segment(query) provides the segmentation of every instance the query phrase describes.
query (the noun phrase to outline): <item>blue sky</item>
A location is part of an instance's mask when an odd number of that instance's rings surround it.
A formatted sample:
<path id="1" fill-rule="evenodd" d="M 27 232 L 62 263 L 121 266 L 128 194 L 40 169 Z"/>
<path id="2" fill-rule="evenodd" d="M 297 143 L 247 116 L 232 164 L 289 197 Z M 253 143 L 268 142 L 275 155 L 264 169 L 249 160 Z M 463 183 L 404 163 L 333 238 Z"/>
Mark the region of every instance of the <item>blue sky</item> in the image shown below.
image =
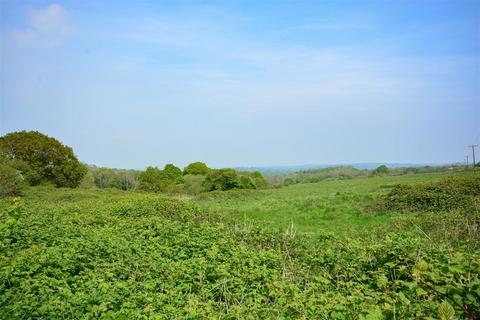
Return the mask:
<path id="1" fill-rule="evenodd" d="M 73 148 L 80 160 L 88 163 L 112 167 L 135 168 L 172 163 L 182 166 L 194 161 L 203 161 L 214 167 L 249 165 L 283 165 L 313 163 L 378 162 L 463 162 L 469 144 L 480 142 L 480 1 L 222 1 L 218 2 L 188 1 L 0 1 L 0 134 L 20 130 L 37 130 L 57 138 Z"/>

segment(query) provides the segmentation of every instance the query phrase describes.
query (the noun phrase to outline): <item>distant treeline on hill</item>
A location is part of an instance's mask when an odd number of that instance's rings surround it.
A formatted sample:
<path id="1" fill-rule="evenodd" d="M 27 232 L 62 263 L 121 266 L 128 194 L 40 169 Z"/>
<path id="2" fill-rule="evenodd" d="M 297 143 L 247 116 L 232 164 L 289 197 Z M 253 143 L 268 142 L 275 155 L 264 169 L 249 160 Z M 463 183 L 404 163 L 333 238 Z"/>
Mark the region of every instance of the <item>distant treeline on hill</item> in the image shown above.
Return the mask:
<path id="1" fill-rule="evenodd" d="M 352 166 L 339 166 L 305 170 L 301 170 L 290 173 L 267 175 L 267 179 L 270 185 L 275 186 L 290 185 L 302 183 L 315 183 L 327 180 L 342 180 L 358 178 L 366 178 L 378 176 L 393 176 L 413 174 L 450 172 L 464 170 L 465 166 L 458 165 L 440 166 L 403 167 L 389 168 L 385 165 L 381 165 L 374 169 L 358 169 Z"/>

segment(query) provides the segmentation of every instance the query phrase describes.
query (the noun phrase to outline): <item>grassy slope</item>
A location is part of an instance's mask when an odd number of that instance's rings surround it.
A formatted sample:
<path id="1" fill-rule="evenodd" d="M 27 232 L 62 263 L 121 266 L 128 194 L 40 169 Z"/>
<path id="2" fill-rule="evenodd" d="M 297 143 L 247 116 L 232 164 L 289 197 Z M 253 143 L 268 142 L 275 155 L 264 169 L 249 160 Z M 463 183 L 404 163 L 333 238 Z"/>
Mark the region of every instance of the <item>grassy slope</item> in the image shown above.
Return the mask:
<path id="1" fill-rule="evenodd" d="M 366 229 L 387 223 L 396 215 L 392 214 L 384 215 L 379 214 L 371 215 L 362 211 L 369 201 L 388 191 L 390 186 L 397 184 L 407 184 L 444 179 L 450 174 L 423 174 L 421 175 L 413 175 L 366 178 L 349 180 L 326 181 L 318 183 L 304 184 L 299 184 L 279 189 L 258 191 L 258 192 L 231 191 L 226 194 L 201 195 L 196 201 L 199 205 L 222 212 L 237 219 L 251 219 L 272 230 L 284 230 L 292 224 L 302 233 L 313 234 L 328 232 L 339 234 L 347 234 L 356 230 Z"/>

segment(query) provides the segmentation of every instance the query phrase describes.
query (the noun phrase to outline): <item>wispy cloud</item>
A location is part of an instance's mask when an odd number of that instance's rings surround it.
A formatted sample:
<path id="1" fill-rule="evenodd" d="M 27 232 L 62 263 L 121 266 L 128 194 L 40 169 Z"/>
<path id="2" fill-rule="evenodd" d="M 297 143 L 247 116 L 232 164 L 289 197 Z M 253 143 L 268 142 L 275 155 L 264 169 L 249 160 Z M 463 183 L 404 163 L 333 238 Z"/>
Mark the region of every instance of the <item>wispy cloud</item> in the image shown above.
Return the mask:
<path id="1" fill-rule="evenodd" d="M 26 27 L 22 29 L 16 29 L 11 31 L 11 37 L 16 44 L 23 47 L 29 47 L 48 48 L 62 45 L 67 37 L 72 31 L 68 12 L 59 4 L 52 4 L 44 8 L 36 9 L 30 9 L 27 14 L 26 21 Z"/>

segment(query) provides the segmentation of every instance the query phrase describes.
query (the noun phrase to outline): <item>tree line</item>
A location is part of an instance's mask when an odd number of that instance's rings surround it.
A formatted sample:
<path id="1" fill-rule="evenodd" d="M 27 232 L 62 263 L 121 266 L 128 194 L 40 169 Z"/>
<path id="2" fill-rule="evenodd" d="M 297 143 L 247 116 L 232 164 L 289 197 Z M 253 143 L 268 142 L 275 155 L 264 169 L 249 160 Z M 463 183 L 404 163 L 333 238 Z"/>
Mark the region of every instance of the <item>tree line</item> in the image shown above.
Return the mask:
<path id="1" fill-rule="evenodd" d="M 34 186 L 44 184 L 49 184 L 58 187 L 67 187 L 74 188 L 79 187 L 115 188 L 123 190 L 135 190 L 146 192 L 174 194 L 179 193 L 196 194 L 203 192 L 219 190 L 224 191 L 234 189 L 258 189 L 268 187 L 268 183 L 260 172 L 239 172 L 233 169 L 213 169 L 201 162 L 191 163 L 182 170 L 173 164 L 166 164 L 162 170 L 157 167 L 148 167 L 145 171 L 106 168 L 83 164 L 77 158 L 70 147 L 64 145 L 56 139 L 35 131 L 22 131 L 10 133 L 0 137 L 0 195 L 20 195 L 26 185 Z"/>

